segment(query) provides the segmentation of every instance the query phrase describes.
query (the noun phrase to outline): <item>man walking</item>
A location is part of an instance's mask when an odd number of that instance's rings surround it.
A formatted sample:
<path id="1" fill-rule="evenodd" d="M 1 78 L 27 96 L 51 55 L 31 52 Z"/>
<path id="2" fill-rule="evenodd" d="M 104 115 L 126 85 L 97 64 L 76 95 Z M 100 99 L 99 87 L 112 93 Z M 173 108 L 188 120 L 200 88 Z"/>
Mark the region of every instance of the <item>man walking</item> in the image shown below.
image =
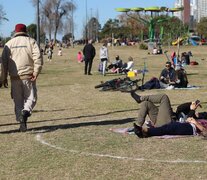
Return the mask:
<path id="1" fill-rule="evenodd" d="M 88 75 L 92 75 L 91 72 L 91 71 L 93 60 L 96 54 L 96 52 L 95 48 L 92 44 L 93 40 L 91 40 L 93 39 L 89 40 L 88 44 L 85 45 L 83 51 L 84 59 L 85 63 L 85 67 L 84 71 L 85 75 L 88 74 Z"/>
<path id="2" fill-rule="evenodd" d="M 20 129 L 19 127 L 20 132 L 25 132 L 27 129 L 27 120 L 29 116 L 31 116 L 32 111 L 35 105 L 36 105 L 37 97 L 36 80 L 42 68 L 43 62 L 41 52 L 39 47 L 36 41 L 28 36 L 27 31 L 26 25 L 22 24 L 17 24 L 15 27 L 15 33 L 13 38 L 5 44 L 2 54 L 2 61 L 4 72 L 4 82 L 7 82 L 7 77 L 9 73 L 11 81 L 11 96 L 14 102 L 16 119 L 20 124 Z"/>

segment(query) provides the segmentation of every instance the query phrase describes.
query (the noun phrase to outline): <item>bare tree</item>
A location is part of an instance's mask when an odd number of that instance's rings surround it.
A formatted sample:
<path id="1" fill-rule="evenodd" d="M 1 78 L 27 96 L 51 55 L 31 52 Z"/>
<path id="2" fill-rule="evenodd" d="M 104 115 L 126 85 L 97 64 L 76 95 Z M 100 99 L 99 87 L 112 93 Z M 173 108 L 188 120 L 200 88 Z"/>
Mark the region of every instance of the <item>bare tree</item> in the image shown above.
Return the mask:
<path id="1" fill-rule="evenodd" d="M 42 13 L 44 17 L 45 15 L 45 20 L 42 20 L 42 21 L 47 29 L 47 30 L 49 34 L 49 38 L 51 41 L 51 34 L 54 33 L 54 44 L 55 42 L 58 31 L 61 31 L 61 27 L 62 28 L 64 23 L 63 22 L 64 18 L 62 17 L 70 16 L 72 11 L 76 8 L 72 1 L 60 0 L 45 0 L 43 4 L 42 2 Z"/>
<path id="2" fill-rule="evenodd" d="M 3 9 L 3 7 L 4 6 L 0 5 L 0 23 L 4 20 L 8 21 L 7 17 L 6 19 L 6 14 Z"/>
<path id="3" fill-rule="evenodd" d="M 45 27 L 45 30 L 48 31 L 49 38 L 50 42 L 52 38 L 52 32 L 54 28 L 53 29 L 54 25 L 53 26 L 54 17 L 53 19 L 54 13 L 52 11 L 52 2 L 48 0 L 44 3 L 46 4 L 43 4 L 42 11 L 42 22 L 41 20 L 42 27 Z"/>

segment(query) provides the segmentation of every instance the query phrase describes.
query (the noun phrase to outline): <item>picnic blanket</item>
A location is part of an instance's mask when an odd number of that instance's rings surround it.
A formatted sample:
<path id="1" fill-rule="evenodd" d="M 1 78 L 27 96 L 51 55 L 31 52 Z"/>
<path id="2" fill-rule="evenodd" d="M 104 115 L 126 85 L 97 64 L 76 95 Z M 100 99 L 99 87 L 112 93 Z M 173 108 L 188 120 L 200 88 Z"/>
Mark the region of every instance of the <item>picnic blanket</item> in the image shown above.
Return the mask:
<path id="1" fill-rule="evenodd" d="M 181 89 L 186 90 L 193 90 L 201 88 L 199 86 L 189 85 L 187 87 L 183 88 L 178 88 L 174 87 L 176 88 L 173 87 L 173 88 L 170 86 L 166 88 L 168 90 L 173 90 L 171 89 L 175 90 L 173 89 L 178 90 L 176 89 L 181 90 L 183 90 Z M 164 89 L 164 90 L 165 90 L 165 89 Z"/>
<path id="2" fill-rule="evenodd" d="M 133 132 L 133 127 L 129 127 L 131 128 L 110 128 L 109 130 L 113 132 L 127 135 L 135 135 L 134 130 Z M 180 138 L 192 137 L 195 135 L 164 135 L 162 136 L 153 136 L 153 138 L 164 139 Z"/>

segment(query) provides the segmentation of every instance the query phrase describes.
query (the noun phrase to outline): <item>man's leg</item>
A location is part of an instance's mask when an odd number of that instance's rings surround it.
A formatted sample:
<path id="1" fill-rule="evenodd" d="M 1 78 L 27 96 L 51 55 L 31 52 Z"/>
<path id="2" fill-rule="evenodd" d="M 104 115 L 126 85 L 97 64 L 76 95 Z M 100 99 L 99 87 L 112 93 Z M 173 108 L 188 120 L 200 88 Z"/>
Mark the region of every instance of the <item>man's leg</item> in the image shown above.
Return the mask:
<path id="1" fill-rule="evenodd" d="M 36 104 L 37 99 L 37 95 L 36 82 L 29 80 L 22 80 L 24 85 L 23 87 L 24 89 L 24 109 L 22 110 L 28 111 L 31 115 L 31 113 L 33 109 Z"/>
<path id="2" fill-rule="evenodd" d="M 150 119 L 153 123 L 154 124 L 156 123 L 157 119 L 158 112 L 158 108 L 154 105 L 155 104 L 149 101 L 144 101 L 140 104 L 140 108 L 138 114 L 138 126 L 142 126 L 144 124 L 146 116 L 148 115 Z"/>
<path id="3" fill-rule="evenodd" d="M 84 73 L 86 76 L 88 67 L 89 61 L 87 60 L 85 60 L 85 66 Z"/>
<path id="4" fill-rule="evenodd" d="M 11 80 L 11 98 L 12 98 L 14 102 L 14 106 L 16 118 L 17 121 L 20 121 L 21 113 L 24 107 L 24 100 L 23 85 L 22 80 Z"/>
<path id="5" fill-rule="evenodd" d="M 25 119 L 23 114 L 24 102 L 24 94 L 23 81 L 21 80 L 11 80 L 11 95 L 15 105 L 15 111 L 16 119 L 19 123 L 20 121 L 20 129 L 19 127 L 20 132 L 25 132 L 27 130 L 26 119 Z"/>
<path id="6" fill-rule="evenodd" d="M 107 61 L 103 61 L 102 64 L 103 62 L 103 67 L 102 74 L 105 75 L 106 68 L 107 64 Z"/>
<path id="7" fill-rule="evenodd" d="M 161 105 L 159 106 L 158 110 L 157 119 L 155 126 L 158 127 L 162 126 L 162 125 L 170 123 L 172 120 L 172 110 L 169 98 L 166 94 L 160 94 L 156 95 L 142 96 L 141 95 L 141 100 L 144 101 L 149 101 L 153 103 L 157 103 Z"/>
<path id="8" fill-rule="evenodd" d="M 193 135 L 193 130 L 192 126 L 188 123 L 173 122 L 168 124 L 167 124 L 160 127 L 155 128 L 143 129 L 144 132 L 149 136 L 154 136 L 171 135 Z"/>
<path id="9" fill-rule="evenodd" d="M 91 72 L 93 60 L 89 60 L 89 66 L 88 71 L 88 75 L 91 75 Z"/>

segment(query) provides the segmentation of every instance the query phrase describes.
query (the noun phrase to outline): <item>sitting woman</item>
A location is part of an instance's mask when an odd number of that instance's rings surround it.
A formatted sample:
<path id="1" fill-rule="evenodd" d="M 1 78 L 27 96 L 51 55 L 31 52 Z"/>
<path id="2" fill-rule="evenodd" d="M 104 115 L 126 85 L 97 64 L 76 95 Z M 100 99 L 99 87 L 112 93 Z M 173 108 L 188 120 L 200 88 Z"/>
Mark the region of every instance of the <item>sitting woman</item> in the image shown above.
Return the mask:
<path id="1" fill-rule="evenodd" d="M 121 72 L 125 73 L 126 75 L 127 73 L 127 72 L 132 70 L 134 65 L 134 62 L 132 57 L 131 56 L 128 58 L 128 62 L 124 64 L 121 70 Z"/>
<path id="2" fill-rule="evenodd" d="M 115 58 L 115 61 L 110 64 L 107 68 L 107 70 L 111 70 L 111 72 L 118 72 L 119 69 L 122 68 L 123 64 L 121 59 L 120 58 L 118 54 Z"/>
<path id="3" fill-rule="evenodd" d="M 188 82 L 187 73 L 184 68 L 180 65 L 179 64 L 175 67 L 176 75 L 177 79 L 175 84 L 174 86 L 178 88 L 186 88 L 188 86 Z"/>

